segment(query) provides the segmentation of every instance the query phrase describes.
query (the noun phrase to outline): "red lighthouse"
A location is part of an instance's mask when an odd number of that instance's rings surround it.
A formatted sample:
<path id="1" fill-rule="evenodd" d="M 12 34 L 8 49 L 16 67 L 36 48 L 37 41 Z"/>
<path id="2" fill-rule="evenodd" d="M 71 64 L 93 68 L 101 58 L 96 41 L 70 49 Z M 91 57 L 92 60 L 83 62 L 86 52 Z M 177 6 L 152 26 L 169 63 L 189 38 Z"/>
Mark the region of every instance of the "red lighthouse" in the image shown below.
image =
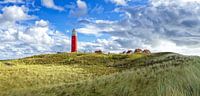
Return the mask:
<path id="1" fill-rule="evenodd" d="M 77 33 L 75 29 L 72 30 L 71 44 L 71 52 L 77 52 L 77 46 L 78 48 L 77 43 Z"/>

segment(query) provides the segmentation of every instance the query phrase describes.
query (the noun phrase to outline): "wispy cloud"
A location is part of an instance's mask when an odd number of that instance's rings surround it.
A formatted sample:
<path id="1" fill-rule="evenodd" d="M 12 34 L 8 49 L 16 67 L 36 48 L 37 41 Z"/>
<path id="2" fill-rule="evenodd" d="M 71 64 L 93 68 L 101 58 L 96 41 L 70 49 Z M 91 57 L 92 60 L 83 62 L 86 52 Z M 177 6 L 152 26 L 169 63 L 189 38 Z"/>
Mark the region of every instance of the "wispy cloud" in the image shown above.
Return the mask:
<path id="1" fill-rule="evenodd" d="M 78 17 L 82 16 L 87 15 L 88 10 L 87 3 L 86 2 L 81 0 L 77 0 L 76 3 L 76 5 L 73 5 L 73 6 L 70 11 L 70 15 L 74 17 Z"/>
<path id="2" fill-rule="evenodd" d="M 48 7 L 46 8 L 51 8 L 56 10 L 63 11 L 64 9 L 65 8 L 55 5 L 55 4 L 53 0 L 41 0 L 43 6 Z"/>

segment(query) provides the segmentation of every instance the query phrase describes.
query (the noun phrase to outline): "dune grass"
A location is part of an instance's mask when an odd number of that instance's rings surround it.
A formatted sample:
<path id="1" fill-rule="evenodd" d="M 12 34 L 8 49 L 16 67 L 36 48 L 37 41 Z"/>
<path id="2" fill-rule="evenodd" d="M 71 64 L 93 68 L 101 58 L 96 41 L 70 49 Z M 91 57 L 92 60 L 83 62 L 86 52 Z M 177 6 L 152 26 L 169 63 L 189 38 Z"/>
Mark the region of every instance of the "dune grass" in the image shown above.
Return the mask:
<path id="1" fill-rule="evenodd" d="M 135 55 L 131 57 L 130 56 L 121 54 L 122 55 L 109 54 L 111 55 L 101 54 L 87 54 L 77 53 L 79 54 L 73 53 L 64 53 L 60 54 L 51 54 L 34 56 L 16 60 L 1 61 L 0 64 L 0 94 L 3 92 L 7 93 L 13 90 L 17 90 L 21 89 L 21 90 L 29 88 L 36 88 L 45 86 L 49 86 L 64 84 L 73 83 L 81 81 L 93 79 L 103 75 L 113 74 L 111 73 L 119 72 L 120 69 L 112 67 L 107 67 L 108 63 L 111 63 L 116 62 L 122 59 L 126 59 L 130 58 L 134 59 L 139 58 L 142 56 L 141 54 Z"/>
<path id="2" fill-rule="evenodd" d="M 160 53 L 154 54 L 147 56 L 140 54 L 125 55 L 123 54 L 76 54 L 62 53 L 64 54 L 42 55 L 37 56 L 16 60 L 10 61 L 5 61 L 1 62 L 0 73 L 1 77 L 0 78 L 1 83 L 0 84 L 0 95 L 5 96 L 71 96 L 200 96 L 200 57 L 194 57 L 184 56 L 172 53 Z M 12 65 L 4 65 L 8 62 Z"/>

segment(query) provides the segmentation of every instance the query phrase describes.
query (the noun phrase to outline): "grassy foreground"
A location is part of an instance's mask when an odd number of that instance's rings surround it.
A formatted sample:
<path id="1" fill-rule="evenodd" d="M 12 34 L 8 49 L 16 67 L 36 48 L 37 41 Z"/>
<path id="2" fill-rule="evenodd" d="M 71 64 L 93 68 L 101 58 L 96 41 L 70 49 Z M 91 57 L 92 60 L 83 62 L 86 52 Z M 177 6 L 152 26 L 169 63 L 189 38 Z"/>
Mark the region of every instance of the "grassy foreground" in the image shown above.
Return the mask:
<path id="1" fill-rule="evenodd" d="M 89 54 L 63 53 L 61 54 L 56 54 L 42 55 L 36 56 L 15 60 L 4 61 L 0 61 L 0 96 L 200 96 L 200 57 L 195 57 L 185 56 L 173 53 L 158 53 L 147 56 L 140 54 L 125 55 L 123 54 Z"/>

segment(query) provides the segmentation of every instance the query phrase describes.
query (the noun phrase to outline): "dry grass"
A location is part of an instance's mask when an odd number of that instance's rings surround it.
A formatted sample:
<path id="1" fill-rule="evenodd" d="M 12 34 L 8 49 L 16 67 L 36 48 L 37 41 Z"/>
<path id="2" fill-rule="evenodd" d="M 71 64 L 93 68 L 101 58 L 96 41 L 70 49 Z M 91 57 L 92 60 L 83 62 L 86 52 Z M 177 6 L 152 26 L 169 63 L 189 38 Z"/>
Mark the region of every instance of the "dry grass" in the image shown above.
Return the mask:
<path id="1" fill-rule="evenodd" d="M 3 61 L 0 65 L 0 91 L 1 91 L 0 95 L 4 96 L 8 95 L 25 96 L 200 96 L 200 61 L 199 57 L 188 57 L 176 54 L 170 53 L 160 53 L 154 54 L 150 56 L 145 56 L 141 54 L 126 55 L 120 54 L 111 54 L 107 55 L 103 54 L 72 54 L 62 53 L 64 54 L 50 55 L 43 55 L 26 58 L 18 60 L 8 61 Z"/>

